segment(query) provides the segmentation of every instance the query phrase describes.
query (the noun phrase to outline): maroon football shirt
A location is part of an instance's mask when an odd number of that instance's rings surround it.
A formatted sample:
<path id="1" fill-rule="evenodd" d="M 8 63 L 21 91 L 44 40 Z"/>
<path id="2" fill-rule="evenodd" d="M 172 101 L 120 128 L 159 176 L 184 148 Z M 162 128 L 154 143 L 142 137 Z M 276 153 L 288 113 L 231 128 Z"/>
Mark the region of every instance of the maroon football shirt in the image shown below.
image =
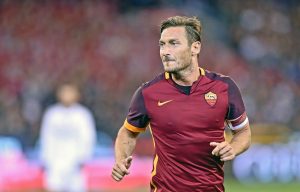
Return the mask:
<path id="1" fill-rule="evenodd" d="M 229 77 L 206 71 L 200 68 L 201 75 L 197 81 L 191 86 L 189 93 L 171 79 L 171 75 L 168 73 L 161 74 L 154 79 L 138 88 L 132 99 L 127 117 L 124 124 L 127 129 L 136 132 L 143 132 L 149 124 L 154 141 L 155 151 L 151 183 L 151 191 L 156 192 L 173 192 L 177 191 L 182 192 L 190 191 L 199 192 L 218 192 L 224 191 L 223 182 L 223 164 L 218 157 L 211 155 L 213 148 L 208 144 L 211 142 L 220 142 L 224 141 L 224 121 L 231 129 L 236 129 L 241 127 L 246 124 L 248 120 L 245 114 L 245 109 L 239 89 L 233 81 Z"/>

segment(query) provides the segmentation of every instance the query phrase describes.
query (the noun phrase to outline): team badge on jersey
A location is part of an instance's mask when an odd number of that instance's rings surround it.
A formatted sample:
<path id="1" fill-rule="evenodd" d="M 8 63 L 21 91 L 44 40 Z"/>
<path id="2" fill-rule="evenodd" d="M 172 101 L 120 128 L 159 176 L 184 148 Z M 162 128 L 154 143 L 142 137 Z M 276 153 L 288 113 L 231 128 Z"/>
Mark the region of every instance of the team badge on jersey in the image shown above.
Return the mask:
<path id="1" fill-rule="evenodd" d="M 216 94 L 212 92 L 209 92 L 205 94 L 205 99 L 207 103 L 211 106 L 214 106 L 216 104 L 217 100 L 217 95 Z"/>

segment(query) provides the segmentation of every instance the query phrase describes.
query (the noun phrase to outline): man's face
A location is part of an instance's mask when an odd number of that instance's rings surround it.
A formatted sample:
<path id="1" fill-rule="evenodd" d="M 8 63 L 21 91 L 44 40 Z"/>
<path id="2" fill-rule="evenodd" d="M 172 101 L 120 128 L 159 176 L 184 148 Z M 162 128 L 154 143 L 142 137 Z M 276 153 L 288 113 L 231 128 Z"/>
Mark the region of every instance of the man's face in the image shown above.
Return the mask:
<path id="1" fill-rule="evenodd" d="M 181 26 L 179 27 L 171 27 L 167 28 L 161 33 L 161 37 L 159 41 L 160 51 L 160 55 L 164 68 L 165 72 L 178 72 L 187 68 L 191 63 L 192 54 L 191 52 L 191 48 L 188 44 L 187 36 L 186 34 L 185 27 Z"/>
<path id="2" fill-rule="evenodd" d="M 71 85 L 64 85 L 60 87 L 57 94 L 58 99 L 62 104 L 66 106 L 70 106 L 78 102 L 79 98 L 79 92 L 76 87 L 75 87 Z"/>

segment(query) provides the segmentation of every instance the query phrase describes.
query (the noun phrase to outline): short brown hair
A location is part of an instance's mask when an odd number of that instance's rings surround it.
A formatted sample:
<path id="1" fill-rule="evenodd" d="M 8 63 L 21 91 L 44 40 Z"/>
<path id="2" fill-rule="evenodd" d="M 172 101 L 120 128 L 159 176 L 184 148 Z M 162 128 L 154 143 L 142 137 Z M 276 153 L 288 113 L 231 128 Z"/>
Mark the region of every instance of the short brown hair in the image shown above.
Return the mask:
<path id="1" fill-rule="evenodd" d="M 160 28 L 160 33 L 161 33 L 167 28 L 171 27 L 184 26 L 186 30 L 187 37 L 189 45 L 190 45 L 194 42 L 198 41 L 201 42 L 201 30 L 202 28 L 200 20 L 196 17 L 177 16 L 174 16 L 162 21 Z"/>

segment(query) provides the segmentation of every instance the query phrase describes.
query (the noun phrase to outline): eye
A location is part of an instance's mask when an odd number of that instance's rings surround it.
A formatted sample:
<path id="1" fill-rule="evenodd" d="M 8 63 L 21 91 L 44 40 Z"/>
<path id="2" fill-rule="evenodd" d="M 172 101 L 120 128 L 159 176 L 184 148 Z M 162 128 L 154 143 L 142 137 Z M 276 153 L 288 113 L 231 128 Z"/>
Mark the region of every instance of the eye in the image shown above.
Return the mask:
<path id="1" fill-rule="evenodd" d="M 174 46 L 181 44 L 180 43 L 176 41 L 173 41 L 169 43 Z"/>
<path id="2" fill-rule="evenodd" d="M 159 43 L 159 47 L 163 47 L 164 45 L 164 43 L 160 42 Z"/>

